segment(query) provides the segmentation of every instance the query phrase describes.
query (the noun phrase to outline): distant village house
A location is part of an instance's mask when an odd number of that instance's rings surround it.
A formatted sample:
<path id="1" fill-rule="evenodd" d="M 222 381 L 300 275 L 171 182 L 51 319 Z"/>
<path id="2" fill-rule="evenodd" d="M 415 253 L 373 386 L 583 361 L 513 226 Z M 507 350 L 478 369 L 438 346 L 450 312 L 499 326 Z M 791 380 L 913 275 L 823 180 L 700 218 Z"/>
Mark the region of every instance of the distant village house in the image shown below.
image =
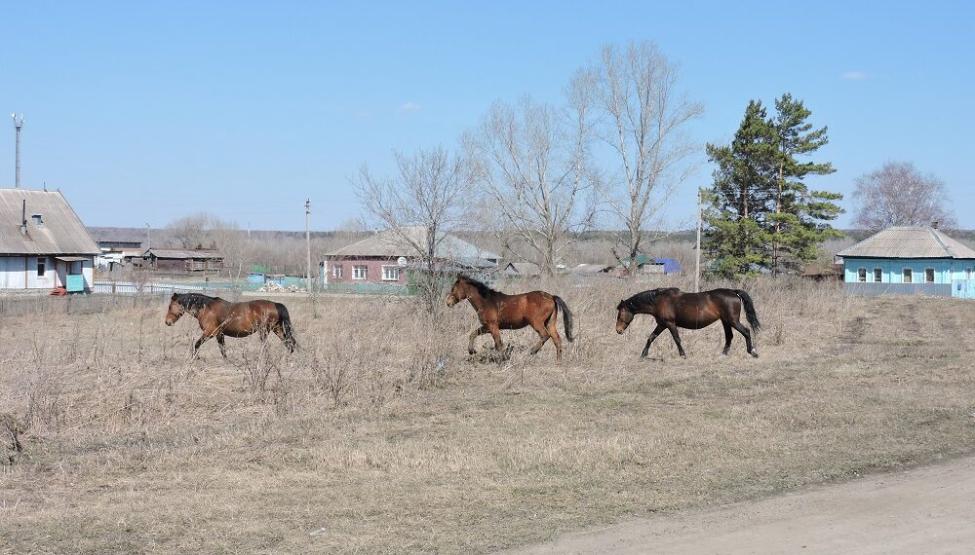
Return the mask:
<path id="1" fill-rule="evenodd" d="M 336 285 L 357 286 L 387 286 L 402 287 L 408 285 L 407 271 L 424 271 L 420 264 L 421 258 L 414 245 L 426 245 L 427 228 L 417 226 L 379 232 L 367 238 L 326 254 L 321 265 L 323 280 L 326 286 Z M 499 256 L 482 249 L 452 234 L 447 234 L 440 240 L 435 253 L 435 261 L 440 271 L 449 272 L 453 271 L 474 273 L 497 270 Z"/>
<path id="2" fill-rule="evenodd" d="M 37 290 L 63 288 L 69 292 L 84 292 L 92 290 L 94 261 L 100 250 L 77 215 L 59 191 L 38 191 L 22 189 L 0 189 L 0 290 Z"/>
<path id="3" fill-rule="evenodd" d="M 212 249 L 184 249 L 150 248 L 143 253 L 143 266 L 158 272 L 187 273 L 197 273 L 220 272 L 223 268 L 224 257 L 217 251 Z"/>
<path id="4" fill-rule="evenodd" d="M 975 250 L 946 235 L 935 227 L 890 227 L 836 254 L 843 263 L 844 288 L 849 292 L 868 295 L 895 294 L 918 294 L 975 298 Z"/>

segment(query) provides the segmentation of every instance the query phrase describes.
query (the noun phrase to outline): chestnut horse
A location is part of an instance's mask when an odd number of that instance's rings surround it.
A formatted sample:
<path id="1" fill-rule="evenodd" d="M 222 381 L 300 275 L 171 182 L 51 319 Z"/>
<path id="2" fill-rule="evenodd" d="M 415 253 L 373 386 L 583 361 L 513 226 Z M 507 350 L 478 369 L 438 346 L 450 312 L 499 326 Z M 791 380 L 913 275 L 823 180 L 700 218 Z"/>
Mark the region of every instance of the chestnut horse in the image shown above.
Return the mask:
<path id="1" fill-rule="evenodd" d="M 652 343 L 664 329 L 669 329 L 681 357 L 686 357 L 678 332 L 678 327 L 690 329 L 701 329 L 721 319 L 725 334 L 725 344 L 722 354 L 727 356 L 733 338 L 732 327 L 745 337 L 747 352 L 757 358 L 758 354 L 753 346 L 750 330 L 739 322 L 743 307 L 749 324 L 754 331 L 761 328 L 751 297 L 744 290 L 718 289 L 696 293 L 682 293 L 678 288 L 661 288 L 642 292 L 620 302 L 617 307 L 618 312 L 616 332 L 622 335 L 636 314 L 650 314 L 656 319 L 657 325 L 650 335 L 640 357 L 645 359 Z"/>
<path id="2" fill-rule="evenodd" d="M 572 314 L 563 299 L 542 291 L 534 291 L 522 294 L 508 295 L 492 289 L 483 283 L 467 276 L 459 275 L 446 299 L 447 306 L 452 306 L 467 299 L 477 312 L 480 325 L 470 333 L 469 354 L 475 354 L 474 342 L 479 335 L 490 333 L 494 340 L 496 351 L 502 352 L 503 347 L 500 335 L 500 329 L 519 329 L 530 326 L 539 334 L 539 341 L 531 350 L 531 354 L 536 354 L 550 337 L 556 347 L 556 357 L 560 362 L 562 354 L 562 343 L 556 327 L 558 312 L 561 308 L 564 315 L 564 326 L 567 339 L 572 343 Z"/>
<path id="3" fill-rule="evenodd" d="M 200 346 L 210 338 L 216 338 L 222 356 L 226 359 L 224 336 L 239 338 L 258 332 L 263 342 L 272 330 L 284 343 L 291 353 L 297 346 L 288 311 L 283 304 L 264 300 L 234 303 L 219 298 L 196 293 L 177 294 L 173 293 L 165 319 L 166 326 L 172 326 L 184 313 L 188 312 L 197 318 L 202 334 L 193 347 L 193 356 L 196 357 Z"/>

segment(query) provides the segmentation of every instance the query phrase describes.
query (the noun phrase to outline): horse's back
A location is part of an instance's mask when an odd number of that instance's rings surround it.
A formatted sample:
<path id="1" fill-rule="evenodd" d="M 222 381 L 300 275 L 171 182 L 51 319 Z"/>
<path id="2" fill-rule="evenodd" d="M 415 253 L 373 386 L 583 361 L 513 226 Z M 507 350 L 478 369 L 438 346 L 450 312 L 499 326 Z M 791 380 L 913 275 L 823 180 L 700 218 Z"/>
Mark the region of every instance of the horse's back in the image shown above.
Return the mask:
<path id="1" fill-rule="evenodd" d="M 529 292 L 511 295 L 504 295 L 497 299 L 498 322 L 499 328 L 510 329 L 519 329 L 530 325 L 540 320 L 546 320 L 555 306 L 554 297 L 547 292 L 537 290 Z"/>

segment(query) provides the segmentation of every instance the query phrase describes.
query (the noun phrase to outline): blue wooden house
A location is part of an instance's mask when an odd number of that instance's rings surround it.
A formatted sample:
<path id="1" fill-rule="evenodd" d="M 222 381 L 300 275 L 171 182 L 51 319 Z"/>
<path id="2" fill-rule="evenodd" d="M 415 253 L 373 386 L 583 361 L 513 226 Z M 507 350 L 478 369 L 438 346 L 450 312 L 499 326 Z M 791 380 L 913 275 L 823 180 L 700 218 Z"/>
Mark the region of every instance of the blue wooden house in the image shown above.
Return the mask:
<path id="1" fill-rule="evenodd" d="M 975 250 L 946 235 L 934 227 L 893 227 L 884 230 L 838 253 L 837 257 L 842 258 L 845 289 L 850 292 L 868 295 L 895 294 L 919 294 L 975 298 Z"/>

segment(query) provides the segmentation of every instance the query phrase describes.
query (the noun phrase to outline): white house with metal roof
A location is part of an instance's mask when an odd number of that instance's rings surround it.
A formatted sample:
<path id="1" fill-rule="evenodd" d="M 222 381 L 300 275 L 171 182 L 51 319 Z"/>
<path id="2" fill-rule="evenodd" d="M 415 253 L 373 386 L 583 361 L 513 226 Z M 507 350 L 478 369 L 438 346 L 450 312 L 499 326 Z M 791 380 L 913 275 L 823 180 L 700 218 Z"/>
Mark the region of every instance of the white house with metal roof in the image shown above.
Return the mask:
<path id="1" fill-rule="evenodd" d="M 975 250 L 948 236 L 934 227 L 890 227 L 836 254 L 843 261 L 845 286 L 848 291 L 869 295 L 890 294 L 921 294 L 975 298 Z"/>
<path id="2" fill-rule="evenodd" d="M 92 287 L 94 259 L 100 250 L 77 215 L 60 191 L 41 191 L 16 189 L 0 189 L 0 290 L 39 290 L 63 287 L 69 292 L 90 291 Z"/>

